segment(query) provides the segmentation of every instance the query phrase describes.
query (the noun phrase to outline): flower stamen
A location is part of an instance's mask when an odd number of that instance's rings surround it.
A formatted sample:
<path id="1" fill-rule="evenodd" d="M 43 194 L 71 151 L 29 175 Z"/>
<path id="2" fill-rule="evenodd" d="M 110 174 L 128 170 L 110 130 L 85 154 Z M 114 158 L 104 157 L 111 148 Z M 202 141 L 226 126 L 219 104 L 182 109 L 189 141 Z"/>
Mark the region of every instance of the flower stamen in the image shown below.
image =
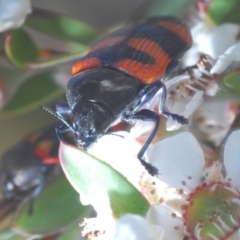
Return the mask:
<path id="1" fill-rule="evenodd" d="M 225 235 L 225 233 L 221 227 L 222 226 L 220 226 L 215 222 L 213 222 L 213 224 L 218 231 L 219 231 L 221 235 Z"/>
<path id="2" fill-rule="evenodd" d="M 231 187 L 225 186 L 225 190 L 226 189 L 231 192 L 235 195 L 240 197 L 239 194 L 239 192 L 235 189 Z"/>
<path id="3" fill-rule="evenodd" d="M 240 225 L 239 224 L 233 217 L 232 214 L 229 214 L 230 221 L 236 226 Z"/>
<path id="4" fill-rule="evenodd" d="M 227 231 L 231 231 L 231 227 L 226 224 L 220 217 L 219 215 L 217 218 L 217 219 L 221 225 L 224 230 Z"/>
<path id="5" fill-rule="evenodd" d="M 212 234 L 210 233 L 209 233 L 208 236 L 209 236 L 214 240 L 221 240 Z"/>
<path id="6" fill-rule="evenodd" d="M 194 232 L 194 236 L 195 235 L 197 239 L 201 239 L 201 229 L 202 231 L 201 225 L 202 224 L 198 223 L 195 228 Z"/>
<path id="7" fill-rule="evenodd" d="M 217 184 L 213 184 L 210 189 L 210 192 L 214 192 L 216 188 L 217 186 L 218 188 L 218 184 L 216 183 Z"/>

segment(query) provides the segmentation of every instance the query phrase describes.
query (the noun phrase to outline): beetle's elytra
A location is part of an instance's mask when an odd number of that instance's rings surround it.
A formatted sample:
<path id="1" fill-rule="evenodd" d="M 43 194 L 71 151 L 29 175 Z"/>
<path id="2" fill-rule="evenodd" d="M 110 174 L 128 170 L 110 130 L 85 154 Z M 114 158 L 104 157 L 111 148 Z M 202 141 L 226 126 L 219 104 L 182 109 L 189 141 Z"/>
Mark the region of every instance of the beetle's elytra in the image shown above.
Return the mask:
<path id="1" fill-rule="evenodd" d="M 129 122 L 140 119 L 141 120 L 154 122 L 155 126 L 147 140 L 138 155 L 139 159 L 151 175 L 157 175 L 159 170 L 143 160 L 143 156 L 156 133 L 160 120 L 159 114 L 147 109 L 138 110 L 147 102 L 162 88 L 162 102 L 158 112 L 183 124 L 187 124 L 187 119 L 179 115 L 170 113 L 164 110 L 166 95 L 166 87 L 160 80 L 165 77 L 177 67 L 182 56 L 192 45 L 192 39 L 189 30 L 181 20 L 175 17 L 165 16 L 167 17 L 153 17 L 141 22 L 126 26 L 105 36 L 93 44 L 86 56 L 79 60 L 72 68 L 73 76 L 68 83 L 66 91 L 67 104 L 56 104 L 56 113 L 46 108 L 44 109 L 50 112 L 61 120 L 62 124 L 56 127 L 56 132 L 59 139 L 64 140 L 62 133 L 66 131 L 70 131 L 74 134 L 75 142 L 79 147 L 85 149 L 98 138 L 107 133 L 110 126 L 117 121 Z"/>

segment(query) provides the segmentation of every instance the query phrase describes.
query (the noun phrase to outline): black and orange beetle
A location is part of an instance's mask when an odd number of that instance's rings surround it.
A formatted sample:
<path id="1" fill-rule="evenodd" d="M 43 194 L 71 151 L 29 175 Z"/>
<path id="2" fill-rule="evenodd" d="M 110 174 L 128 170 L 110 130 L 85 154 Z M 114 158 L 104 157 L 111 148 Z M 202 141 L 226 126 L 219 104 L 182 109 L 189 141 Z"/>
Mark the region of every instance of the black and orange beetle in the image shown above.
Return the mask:
<path id="1" fill-rule="evenodd" d="M 6 199 L 12 199 L 21 200 L 27 196 L 31 196 L 31 200 L 37 197 L 41 190 L 45 182 L 50 180 L 54 175 L 62 171 L 59 164 L 58 153 L 59 142 L 55 133 L 55 127 L 51 126 L 43 130 L 36 131 L 30 134 L 26 137 L 18 144 L 12 147 L 2 156 L 0 172 L 0 187 L 3 194 Z"/>
<path id="2" fill-rule="evenodd" d="M 179 60 L 182 56 L 192 45 L 192 38 L 188 29 L 182 21 L 175 17 L 166 16 L 164 17 L 153 17 L 141 22 L 124 27 L 103 37 L 92 46 L 86 56 L 75 63 L 72 70 L 73 76 L 68 83 L 66 91 L 66 96 L 68 104 L 56 104 L 56 113 L 45 107 L 44 109 L 58 118 L 64 123 L 55 128 L 57 135 L 60 140 L 64 140 L 61 134 L 67 131 L 71 131 L 74 135 L 76 145 L 83 149 L 87 149 L 89 145 L 97 140 L 98 138 L 107 133 L 108 129 L 117 121 L 130 122 L 137 120 L 151 121 L 155 123 L 155 126 L 147 140 L 138 154 L 139 160 L 151 175 L 157 175 L 159 170 L 143 160 L 143 156 L 156 133 L 160 122 L 160 116 L 153 111 L 146 109 L 139 109 L 148 101 L 162 88 L 162 102 L 158 112 L 173 119 L 182 124 L 187 124 L 188 120 L 181 116 L 167 112 L 164 108 L 166 97 L 166 87 L 160 80 L 164 77 L 168 76 L 179 64 Z"/>

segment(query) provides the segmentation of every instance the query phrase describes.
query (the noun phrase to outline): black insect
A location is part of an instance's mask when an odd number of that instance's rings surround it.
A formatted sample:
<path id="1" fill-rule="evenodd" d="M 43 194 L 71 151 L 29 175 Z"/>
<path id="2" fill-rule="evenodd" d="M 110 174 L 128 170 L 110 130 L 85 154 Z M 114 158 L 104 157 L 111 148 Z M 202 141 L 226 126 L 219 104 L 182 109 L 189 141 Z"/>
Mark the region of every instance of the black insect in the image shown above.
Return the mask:
<path id="1" fill-rule="evenodd" d="M 0 187 L 3 194 L 6 199 L 10 199 L 21 200 L 27 196 L 30 196 L 31 202 L 30 212 L 32 212 L 33 199 L 35 199 L 41 191 L 44 183 L 53 177 L 53 173 L 57 175 L 61 170 L 59 163 L 58 154 L 59 141 L 56 137 L 54 126 L 50 126 L 52 127 L 37 131 L 27 136 L 18 144 L 9 149 L 3 156 L 1 161 L 0 176 Z"/>
<path id="2" fill-rule="evenodd" d="M 54 115 L 64 123 L 55 128 L 57 135 L 60 140 L 64 140 L 62 134 L 66 131 L 71 131 L 74 135 L 76 145 L 83 149 L 87 149 L 91 143 L 95 142 L 100 137 L 105 134 L 108 130 L 116 121 L 129 122 L 136 120 L 151 121 L 155 123 L 154 129 L 138 154 L 139 160 L 151 175 L 157 175 L 159 170 L 143 160 L 143 155 L 154 137 L 158 128 L 160 120 L 160 116 L 156 112 L 146 109 L 139 109 L 146 103 L 162 88 L 162 102 L 158 112 L 175 120 L 180 123 L 185 124 L 188 122 L 184 117 L 167 112 L 164 108 L 166 97 L 166 87 L 160 80 L 165 77 L 175 69 L 179 63 L 178 61 L 187 49 L 191 48 L 192 40 L 191 35 L 188 29 L 180 19 L 173 17 L 154 17 L 141 22 L 124 27 L 104 37 L 95 43 L 90 49 L 87 55 L 78 61 L 73 67 L 73 76 L 68 83 L 66 91 L 67 104 L 56 104 L 56 113 L 45 107 L 44 109 Z"/>

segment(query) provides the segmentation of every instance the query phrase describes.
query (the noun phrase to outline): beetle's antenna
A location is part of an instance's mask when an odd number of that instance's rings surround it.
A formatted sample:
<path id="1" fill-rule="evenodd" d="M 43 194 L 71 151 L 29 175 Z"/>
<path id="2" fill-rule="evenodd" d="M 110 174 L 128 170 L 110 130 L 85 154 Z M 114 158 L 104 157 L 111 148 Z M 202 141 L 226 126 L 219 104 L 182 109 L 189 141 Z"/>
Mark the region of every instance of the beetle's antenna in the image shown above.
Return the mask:
<path id="1" fill-rule="evenodd" d="M 45 106 L 43 106 L 42 109 L 52 115 L 58 119 L 62 121 L 63 119 L 64 121 L 63 122 L 65 123 L 65 120 L 59 115 L 54 111 L 51 109 Z"/>
<path id="2" fill-rule="evenodd" d="M 43 106 L 42 109 L 48 113 L 55 117 L 61 121 L 73 132 L 74 132 L 73 128 L 72 127 L 61 115 L 57 114 L 58 113 L 49 108 L 45 106 Z"/>

